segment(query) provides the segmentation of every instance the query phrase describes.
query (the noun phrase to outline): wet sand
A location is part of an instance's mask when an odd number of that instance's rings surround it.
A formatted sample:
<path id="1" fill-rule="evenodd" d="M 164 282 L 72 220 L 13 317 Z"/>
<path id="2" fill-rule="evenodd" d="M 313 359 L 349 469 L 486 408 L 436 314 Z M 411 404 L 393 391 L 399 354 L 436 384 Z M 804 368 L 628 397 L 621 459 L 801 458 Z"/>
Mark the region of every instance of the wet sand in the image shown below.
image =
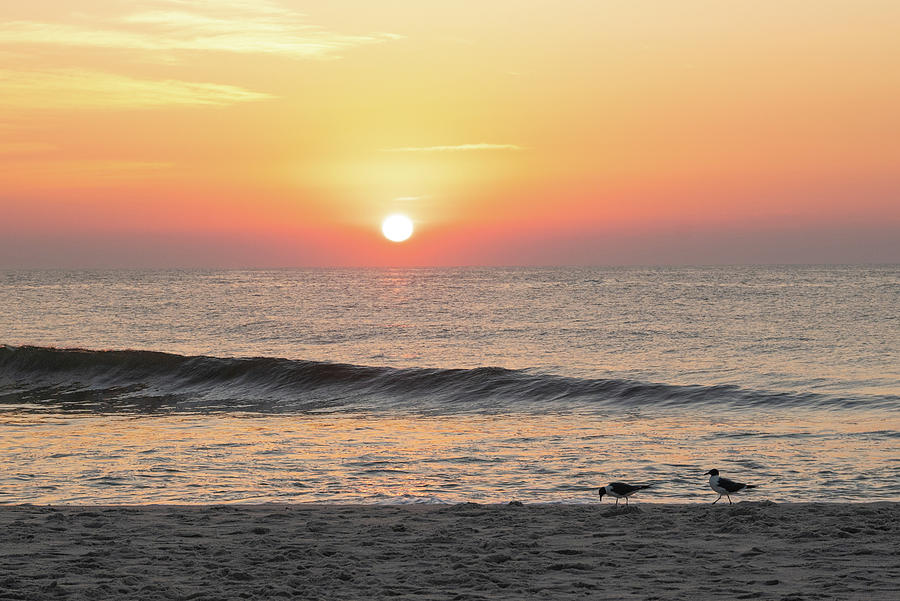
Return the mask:
<path id="1" fill-rule="evenodd" d="M 326 505 L 48 507 L 0 506 L 0 600 L 109 599 L 208 601 L 230 599 L 426 599 L 430 600 L 607 599 L 777 599 L 782 600 L 835 599 L 900 600 L 900 503 L 846 504 L 783 504 L 743 502 L 728 506 L 634 503 L 629 510 L 603 505 L 556 505 L 352 506 Z"/>

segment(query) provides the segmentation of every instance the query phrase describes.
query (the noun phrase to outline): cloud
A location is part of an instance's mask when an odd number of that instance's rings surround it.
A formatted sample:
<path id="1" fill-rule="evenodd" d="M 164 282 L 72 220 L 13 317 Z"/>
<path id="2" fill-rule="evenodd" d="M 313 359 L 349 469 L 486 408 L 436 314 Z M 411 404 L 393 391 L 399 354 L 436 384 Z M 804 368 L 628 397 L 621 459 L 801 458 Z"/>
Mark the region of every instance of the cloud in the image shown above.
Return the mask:
<path id="1" fill-rule="evenodd" d="M 273 96 L 229 85 L 168 80 L 141 79 L 104 72 L 65 69 L 30 71 L 0 70 L 0 106 L 33 109 L 110 108 L 149 108 L 170 105 L 230 105 L 235 103 L 269 99 Z"/>
<path id="2" fill-rule="evenodd" d="M 185 6 L 196 9 L 202 9 L 210 11 L 239 12 L 254 14 L 266 14 L 282 16 L 298 15 L 298 13 L 269 0 L 156 0 L 155 4 L 162 5 L 168 5 Z"/>
<path id="3" fill-rule="evenodd" d="M 249 2 L 226 0 L 220 2 L 159 0 L 154 4 L 157 8 L 113 18 L 103 19 L 84 24 L 19 21 L 0 23 L 0 44 L 19 44 L 111 48 L 150 52 L 174 52 L 197 51 L 280 55 L 293 58 L 312 58 L 335 57 L 341 49 L 398 38 L 395 34 L 377 33 L 362 35 L 341 34 L 308 23 L 303 14 L 266 2 Z"/>
<path id="4" fill-rule="evenodd" d="M 497 150 L 518 151 L 524 148 L 520 146 L 511 144 L 501 144 L 477 143 L 475 144 L 447 145 L 420 147 L 405 147 L 382 149 L 383 152 L 406 152 L 410 153 L 417 152 L 427 153 L 444 152 L 478 151 L 487 150 Z"/>

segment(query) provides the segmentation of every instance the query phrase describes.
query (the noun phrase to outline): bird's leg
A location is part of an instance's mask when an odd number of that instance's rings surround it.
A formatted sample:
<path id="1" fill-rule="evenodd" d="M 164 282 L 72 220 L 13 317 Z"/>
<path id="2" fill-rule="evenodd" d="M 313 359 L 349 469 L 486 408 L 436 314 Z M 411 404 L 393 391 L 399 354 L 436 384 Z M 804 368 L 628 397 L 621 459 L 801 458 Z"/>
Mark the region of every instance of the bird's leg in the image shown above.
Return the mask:
<path id="1" fill-rule="evenodd" d="M 712 503 L 715 504 L 720 500 L 722 495 L 720 494 L 718 498 Z"/>
<path id="2" fill-rule="evenodd" d="M 730 495 L 726 495 L 728 498 L 730 506 L 731 505 L 733 504 L 731 498 L 730 500 Z"/>
<path id="3" fill-rule="evenodd" d="M 617 506 L 619 501 L 618 497 L 617 499 L 616 497 L 616 501 L 615 505 Z"/>
<path id="4" fill-rule="evenodd" d="M 628 504 L 628 498 L 626 495 L 625 500 L 626 498 L 626 507 Z"/>

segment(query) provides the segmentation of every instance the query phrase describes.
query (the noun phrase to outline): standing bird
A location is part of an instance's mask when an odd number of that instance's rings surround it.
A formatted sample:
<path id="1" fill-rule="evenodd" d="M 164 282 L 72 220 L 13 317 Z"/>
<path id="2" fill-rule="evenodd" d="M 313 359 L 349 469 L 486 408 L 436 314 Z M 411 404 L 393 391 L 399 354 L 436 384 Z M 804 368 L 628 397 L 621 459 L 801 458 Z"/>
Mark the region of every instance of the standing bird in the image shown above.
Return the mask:
<path id="1" fill-rule="evenodd" d="M 729 504 L 733 504 L 729 495 L 747 489 L 755 488 L 757 486 L 738 482 L 719 476 L 719 471 L 716 469 L 711 469 L 703 475 L 710 475 L 709 484 L 712 489 L 720 495 L 713 504 L 717 503 L 723 495 L 728 498 Z"/>
<path id="2" fill-rule="evenodd" d="M 633 485 L 620 482 L 613 482 L 603 487 L 599 488 L 599 492 L 600 500 L 606 494 L 616 498 L 616 505 L 618 505 L 619 499 L 624 497 L 626 500 L 626 505 L 628 505 L 628 497 L 638 491 L 651 487 L 653 484 L 643 485 Z"/>

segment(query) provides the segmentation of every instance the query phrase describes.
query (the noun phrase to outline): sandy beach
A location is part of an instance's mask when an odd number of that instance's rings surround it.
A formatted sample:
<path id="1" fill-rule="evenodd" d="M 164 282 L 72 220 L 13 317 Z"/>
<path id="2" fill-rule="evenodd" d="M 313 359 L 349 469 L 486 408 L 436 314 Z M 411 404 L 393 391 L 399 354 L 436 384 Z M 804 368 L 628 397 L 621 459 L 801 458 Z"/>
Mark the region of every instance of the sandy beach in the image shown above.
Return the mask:
<path id="1" fill-rule="evenodd" d="M 900 599 L 900 504 L 776 504 L 769 502 L 743 502 L 728 506 L 635 503 L 629 508 L 600 505 L 475 505 L 351 506 L 329 505 L 46 507 L 26 505 L 0 507 L 0 600 L 77 599 L 169 599 L 203 601 L 230 599 L 693 599 Z"/>

